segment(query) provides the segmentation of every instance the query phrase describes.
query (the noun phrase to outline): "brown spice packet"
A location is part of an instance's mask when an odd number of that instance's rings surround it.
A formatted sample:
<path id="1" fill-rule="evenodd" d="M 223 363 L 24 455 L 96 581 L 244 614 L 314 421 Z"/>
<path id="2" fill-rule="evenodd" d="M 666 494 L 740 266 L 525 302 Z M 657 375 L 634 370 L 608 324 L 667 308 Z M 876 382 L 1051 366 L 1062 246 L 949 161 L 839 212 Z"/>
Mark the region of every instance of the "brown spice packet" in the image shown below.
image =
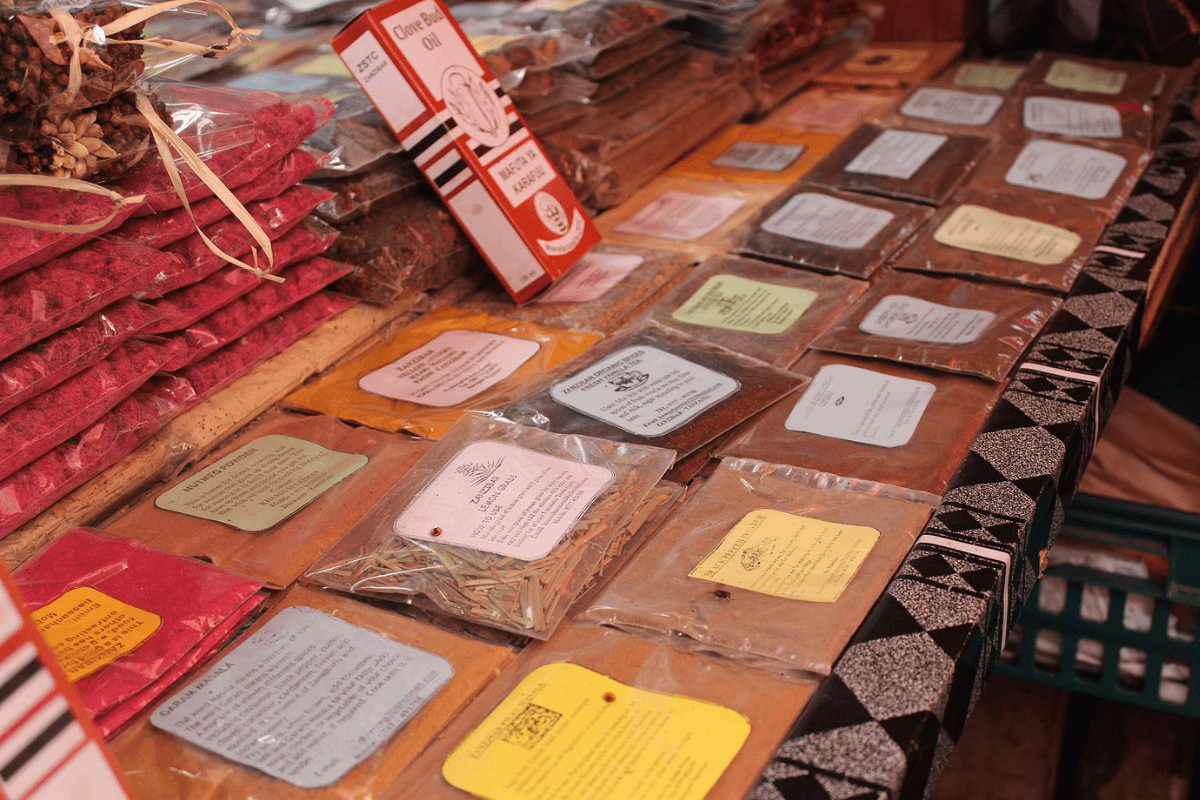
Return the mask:
<path id="1" fill-rule="evenodd" d="M 1042 51 L 1037 54 L 1019 80 L 1019 84 L 1039 90 L 1049 88 L 1069 92 L 1080 99 L 1105 102 L 1128 103 L 1139 105 L 1151 101 L 1161 93 L 1172 69 L 1166 66 L 1128 61 L 1094 58 L 1058 52 Z"/>

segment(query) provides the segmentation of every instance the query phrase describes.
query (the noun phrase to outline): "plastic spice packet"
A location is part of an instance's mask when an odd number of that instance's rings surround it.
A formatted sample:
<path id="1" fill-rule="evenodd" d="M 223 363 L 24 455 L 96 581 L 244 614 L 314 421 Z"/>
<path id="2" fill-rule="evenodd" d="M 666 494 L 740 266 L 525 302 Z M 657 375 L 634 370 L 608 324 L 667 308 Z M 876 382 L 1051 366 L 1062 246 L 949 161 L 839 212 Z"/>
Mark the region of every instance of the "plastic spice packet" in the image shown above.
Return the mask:
<path id="1" fill-rule="evenodd" d="M 1161 93 L 1165 85 L 1170 68 L 1160 65 L 1086 57 L 1070 54 L 1045 51 L 1037 54 L 1020 80 L 1021 84 L 1038 89 L 1050 88 L 1070 92 L 1080 99 L 1118 103 L 1130 103 L 1139 106 L 1153 99 Z"/>
<path id="2" fill-rule="evenodd" d="M 695 800 L 744 796 L 756 784 L 761 770 L 818 686 L 814 678 L 784 678 L 709 655 L 685 652 L 673 643 L 649 640 L 599 626 L 571 622 L 563 626 L 551 641 L 531 644 L 380 797 L 384 800 L 419 797 L 425 800 L 463 800 L 481 796 L 496 800 L 534 800 L 544 788 L 558 797 L 578 797 L 580 775 L 607 796 L 633 800 Z M 531 758 L 548 767 L 536 771 L 536 785 L 505 780 L 515 771 L 527 766 Z M 522 737 L 493 735 L 523 709 Z M 537 737 L 552 721 L 569 735 Z M 671 780 L 684 769 L 693 780 Z M 637 743 L 627 747 L 607 746 L 626 742 Z"/>
<path id="3" fill-rule="evenodd" d="M 1153 102 L 1148 100 L 1140 104 L 1114 102 L 1103 96 L 1090 95 L 1082 97 L 1076 92 L 1045 87 L 1022 86 L 1013 116 L 1017 117 L 1017 124 L 1030 136 L 1059 136 L 1087 141 L 1115 142 L 1144 147 L 1152 147 L 1155 123 Z"/>
<path id="4" fill-rule="evenodd" d="M 163 703 L 111 743 L 112 751 L 135 793 L 165 800 L 241 800 L 248 798 L 348 800 L 377 796 L 513 657 L 513 650 L 448 631 L 335 594 L 295 586 L 230 650 L 223 653 L 194 683 Z M 220 737 L 186 721 L 223 719 Z M 203 684 L 202 692 L 188 691 Z"/>
<path id="5" fill-rule="evenodd" d="M 288 586 L 404 475 L 429 448 L 428 442 L 346 425 L 331 417 L 281 415 L 247 431 L 203 463 L 105 525 L 106 532 L 130 538 L 182 555 L 201 559 L 227 570 L 256 578 L 275 590 Z"/>
<path id="6" fill-rule="evenodd" d="M 973 187 L 960 190 L 950 202 L 943 206 L 891 265 L 899 269 L 959 275 L 1034 287 L 1061 293 L 1069 291 L 1102 233 L 1106 221 L 1101 211 L 1066 198 L 1027 191 L 992 191 Z"/>
<path id="7" fill-rule="evenodd" d="M 381 501 L 306 573 L 305 580 L 328 588 L 436 609 L 447 615 L 494 628 L 543 639 L 550 636 L 576 598 L 595 584 L 599 565 L 611 562 L 615 548 L 626 546 L 632 537 L 624 528 L 643 524 L 638 511 L 674 458 L 672 451 L 581 436 L 557 434 L 469 414 L 461 418 Z"/>
<path id="8" fill-rule="evenodd" d="M 911 547 L 937 504 L 936 496 L 862 480 L 745 459 L 726 459 L 581 615 L 580 619 L 651 635 L 685 638 L 692 648 L 712 651 L 774 672 L 805 671 L 826 676 Z"/>
<path id="9" fill-rule="evenodd" d="M 868 89 L 828 86 L 812 86 L 799 93 L 779 106 L 760 122 L 761 126 L 803 132 L 843 135 L 851 133 L 863 123 L 882 119 L 903 94 L 903 90 L 879 88 Z"/>
<path id="10" fill-rule="evenodd" d="M 944 133 L 958 133 L 994 138 L 1004 134 L 1013 121 L 1008 110 L 1019 106 L 1019 102 L 999 91 L 934 84 L 919 84 L 898 102 L 895 109 L 885 120 L 886 125 Z"/>
<path id="11" fill-rule="evenodd" d="M 860 86 L 898 86 L 909 85 L 926 80 L 939 72 L 959 55 L 963 44 L 959 42 L 928 42 L 876 42 L 847 59 L 839 65 L 819 76 L 819 82 Z"/>
<path id="12" fill-rule="evenodd" d="M 828 134 L 800 133 L 763 126 L 734 125 L 670 168 L 666 175 L 713 180 L 727 180 L 754 183 L 773 183 L 790 184 L 796 181 L 837 145 L 841 137 Z"/>
<path id="13" fill-rule="evenodd" d="M 712 256 L 689 274 L 688 278 L 648 310 L 647 316 L 658 323 L 681 331 L 691 336 L 781 367 L 788 367 L 801 355 L 812 340 L 848 308 L 868 288 L 865 282 L 837 275 L 823 275 L 748 259 L 726 256 Z"/>
<path id="14" fill-rule="evenodd" d="M 1062 299 L 1039 291 L 947 277 L 937 277 L 887 271 L 850 311 L 824 330 L 813 344 L 813 348 L 926 366 L 1002 381 L 1045 324 L 1062 304 Z"/>
<path id="15" fill-rule="evenodd" d="M 793 393 L 738 428 L 718 451 L 718 455 L 750 458 L 884 483 L 941 495 L 1004 388 L 1003 383 L 878 360 L 811 351 L 791 368 L 813 378 L 807 389 Z"/>
<path id="16" fill-rule="evenodd" d="M 398 333 L 392 340 L 285 397 L 290 406 L 327 414 L 390 431 L 406 430 L 427 438 L 438 439 L 465 411 L 490 407 L 517 398 L 525 383 L 553 366 L 579 354 L 599 338 L 599 334 L 555 329 L 451 308 L 429 313 Z"/>
<path id="17" fill-rule="evenodd" d="M 817 271 L 842 274 L 858 278 L 868 278 L 903 246 L 934 212 L 927 206 L 846 192 L 800 183 L 766 206 L 742 231 L 734 252 Z"/>
<path id="18" fill-rule="evenodd" d="M 684 457 L 805 382 L 802 377 L 647 320 L 598 345 L 535 382 L 525 385 L 523 398 L 489 412 L 494 417 L 549 430 L 674 449 L 677 458 Z"/>

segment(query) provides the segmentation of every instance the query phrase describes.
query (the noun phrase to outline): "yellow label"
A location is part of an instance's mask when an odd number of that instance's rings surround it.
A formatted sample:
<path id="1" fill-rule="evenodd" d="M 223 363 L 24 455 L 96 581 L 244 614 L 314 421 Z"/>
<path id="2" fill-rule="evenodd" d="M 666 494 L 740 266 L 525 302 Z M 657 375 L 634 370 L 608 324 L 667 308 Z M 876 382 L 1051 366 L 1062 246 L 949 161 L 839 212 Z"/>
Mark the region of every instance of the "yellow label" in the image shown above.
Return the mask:
<path id="1" fill-rule="evenodd" d="M 349 77 L 350 73 L 341 58 L 335 53 L 319 55 L 291 70 L 293 73 L 315 75 Z"/>
<path id="2" fill-rule="evenodd" d="M 161 626 L 162 620 L 158 615 L 127 604 L 90 587 L 79 587 L 68 591 L 34 613 L 33 620 L 40 630 L 70 681 L 78 681 L 132 651 L 149 639 Z"/>
<path id="3" fill-rule="evenodd" d="M 977 88 L 987 88 L 1005 91 L 1011 88 L 1023 72 L 1023 67 L 1010 67 L 981 64 L 965 64 L 960 67 L 955 76 L 953 81 L 957 86 Z"/>
<path id="4" fill-rule="evenodd" d="M 900 73 L 914 71 L 924 62 L 928 55 L 928 51 L 918 50 L 871 48 L 863 51 L 847 61 L 842 67 L 848 71 L 857 72 L 891 72 Z"/>
<path id="5" fill-rule="evenodd" d="M 453 786 L 487 800 L 702 800 L 739 751 L 750 732 L 749 720 L 739 712 L 708 702 L 680 696 L 637 689 L 575 664 L 555 662 L 535 670 L 454 750 L 443 766 L 443 776 Z"/>
<path id="6" fill-rule="evenodd" d="M 1036 221 L 1004 214 L 976 205 L 963 205 L 955 209 L 938 228 L 933 235 L 934 240 L 944 245 L 1044 265 L 1059 264 L 1075 252 L 1083 239 L 1073 231 Z"/>
<path id="7" fill-rule="evenodd" d="M 731 275 L 713 275 L 687 301 L 672 313 L 673 318 L 683 323 L 765 335 L 782 334 L 799 319 L 818 296 L 814 291 L 797 287 L 782 286 Z"/>
<path id="8" fill-rule="evenodd" d="M 838 524 L 767 509 L 760 509 L 749 513 L 727 534 L 721 542 L 688 576 L 783 598 L 819 602 L 836 602 L 880 537 L 879 531 L 869 527 Z"/>
<path id="9" fill-rule="evenodd" d="M 563 12 L 592 1 L 590 0 L 534 0 L 524 7 L 524 10 L 539 10 L 557 12 Z"/>
<path id="10" fill-rule="evenodd" d="M 1127 73 L 1105 69 L 1067 60 L 1056 60 L 1051 66 L 1044 79 L 1046 84 L 1058 88 L 1112 95 L 1117 94 L 1123 89 Z"/>
<path id="11" fill-rule="evenodd" d="M 466 37 L 478 54 L 482 55 L 499 50 L 508 44 L 522 39 L 529 38 L 527 34 L 470 34 Z"/>

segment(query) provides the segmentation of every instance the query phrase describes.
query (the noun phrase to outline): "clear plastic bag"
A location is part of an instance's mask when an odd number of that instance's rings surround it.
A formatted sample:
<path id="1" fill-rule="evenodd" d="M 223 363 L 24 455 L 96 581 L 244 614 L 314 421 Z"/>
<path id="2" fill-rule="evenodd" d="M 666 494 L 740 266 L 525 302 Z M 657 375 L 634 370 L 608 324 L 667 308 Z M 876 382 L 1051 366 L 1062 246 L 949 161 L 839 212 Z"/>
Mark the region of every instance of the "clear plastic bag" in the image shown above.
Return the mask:
<path id="1" fill-rule="evenodd" d="M 882 592 L 937 505 L 936 496 L 810 470 L 743 459 L 726 459 L 578 618 L 648 635 L 683 638 L 689 648 L 713 651 L 763 669 L 785 673 L 796 670 L 826 675 Z"/>
<path id="2" fill-rule="evenodd" d="M 610 47 L 599 53 L 593 58 L 570 63 L 567 67 L 592 81 L 604 80 L 651 58 L 657 53 L 687 38 L 686 31 L 659 27 L 648 30 L 631 38 L 618 46 Z"/>
<path id="3" fill-rule="evenodd" d="M 428 192 L 428 183 L 409 156 L 398 155 L 384 160 L 367 171 L 353 176 L 321 179 L 311 182 L 335 194 L 317 206 L 316 212 L 321 218 L 335 225 L 342 225 L 371 213 L 374 209 L 400 201 L 408 195 L 419 195 Z"/>
<path id="4" fill-rule="evenodd" d="M 454 617 L 542 640 L 551 635 L 575 599 L 594 583 L 600 564 L 609 562 L 615 545 L 626 546 L 630 537 L 621 531 L 639 518 L 637 511 L 671 463 L 674 454 L 666 450 L 574 435 L 562 435 L 467 414 L 450 429 L 410 471 L 405 481 L 388 494 L 306 573 L 305 580 L 328 588 L 431 608 Z"/>
<path id="5" fill-rule="evenodd" d="M 886 126 L 944 133 L 960 133 L 995 138 L 1005 135 L 1014 123 L 1013 110 L 1020 107 L 1020 101 L 999 91 L 932 84 L 919 84 L 898 102 L 893 112 L 882 120 Z"/>
<path id="6" fill-rule="evenodd" d="M 806 132 L 846 135 L 857 129 L 860 124 L 883 119 L 893 108 L 903 94 L 902 90 L 887 88 L 863 89 L 829 86 L 815 86 L 806 89 L 775 108 L 760 124 L 767 127 Z"/>

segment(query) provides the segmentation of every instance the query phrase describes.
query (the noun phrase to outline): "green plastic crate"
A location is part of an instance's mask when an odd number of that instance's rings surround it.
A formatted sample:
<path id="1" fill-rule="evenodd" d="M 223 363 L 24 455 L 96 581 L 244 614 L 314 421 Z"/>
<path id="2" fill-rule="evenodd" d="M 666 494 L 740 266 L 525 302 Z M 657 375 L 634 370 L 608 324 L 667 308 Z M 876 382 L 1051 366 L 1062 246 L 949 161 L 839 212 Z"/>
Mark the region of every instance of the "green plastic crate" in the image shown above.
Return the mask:
<path id="1" fill-rule="evenodd" d="M 1071 565 L 1054 565 L 1045 573 L 1066 580 L 1066 603 L 1060 614 L 1041 610 L 1038 598 L 1045 585 L 1040 581 L 1024 610 L 995 669 L 1006 674 L 1194 718 L 1200 718 L 1200 644 L 1190 623 L 1170 634 L 1167 627 L 1174 607 L 1176 619 L 1193 620 L 1200 609 L 1200 515 L 1091 495 L 1079 495 L 1069 507 L 1062 533 L 1076 539 L 1113 545 L 1162 557 L 1168 565 L 1165 580 L 1151 580 Z M 1092 601 L 1107 592 L 1108 614 L 1102 622 L 1085 618 L 1082 611 L 1086 586 L 1098 587 L 1091 590 Z M 1141 595 L 1130 610 L 1150 610 L 1146 631 L 1127 627 L 1126 607 L 1131 595 Z M 1039 636 L 1049 644 L 1061 639 L 1057 663 L 1043 651 L 1039 660 L 1037 644 Z"/>

